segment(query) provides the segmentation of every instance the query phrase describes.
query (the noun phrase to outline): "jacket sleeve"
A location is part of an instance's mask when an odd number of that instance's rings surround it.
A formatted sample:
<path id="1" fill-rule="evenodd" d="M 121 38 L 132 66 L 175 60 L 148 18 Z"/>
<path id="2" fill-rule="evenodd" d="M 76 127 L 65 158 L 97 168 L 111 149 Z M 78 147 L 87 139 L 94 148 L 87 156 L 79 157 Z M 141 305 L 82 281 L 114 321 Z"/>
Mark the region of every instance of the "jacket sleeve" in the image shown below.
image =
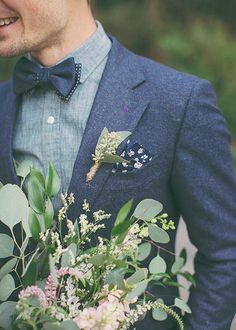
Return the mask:
<path id="1" fill-rule="evenodd" d="M 185 324 L 186 330 L 229 330 L 233 318 L 236 311 L 236 301 L 235 297 L 236 291 L 236 181 L 229 144 L 230 136 L 224 119 L 217 106 L 214 90 L 207 81 L 199 81 L 194 87 L 186 109 L 176 146 L 171 182 L 175 200 L 186 223 L 191 241 L 197 247 L 198 251 L 195 260 L 195 276 L 197 284 L 196 289 L 191 289 L 189 303 L 193 314 L 185 316 Z"/>

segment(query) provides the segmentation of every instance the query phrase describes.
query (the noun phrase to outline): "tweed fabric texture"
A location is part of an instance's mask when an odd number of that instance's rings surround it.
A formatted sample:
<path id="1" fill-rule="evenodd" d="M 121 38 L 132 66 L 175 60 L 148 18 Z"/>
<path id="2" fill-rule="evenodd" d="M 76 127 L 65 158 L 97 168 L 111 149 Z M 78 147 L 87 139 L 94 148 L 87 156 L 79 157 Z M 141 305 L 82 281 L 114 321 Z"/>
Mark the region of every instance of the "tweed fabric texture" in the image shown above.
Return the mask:
<path id="1" fill-rule="evenodd" d="M 54 90 L 49 90 L 42 87 L 33 90 L 23 96 L 22 103 L 18 111 L 14 133 L 13 146 L 15 159 L 19 162 L 26 160 L 32 160 L 35 167 L 46 173 L 48 162 L 51 161 L 56 167 L 62 180 L 61 192 L 66 192 L 68 189 L 76 156 L 78 152 L 90 112 L 107 60 L 111 45 L 111 41 L 105 33 L 100 22 L 97 22 L 97 30 L 80 48 L 59 62 L 60 63 L 64 60 L 70 57 L 74 57 L 76 63 L 82 63 L 82 69 L 80 83 L 73 95 L 68 103 L 63 102 L 58 96 Z M 54 205 L 58 208 L 60 204 L 60 199 L 54 200 Z M 28 55 L 33 62 L 38 62 L 30 55 Z"/>

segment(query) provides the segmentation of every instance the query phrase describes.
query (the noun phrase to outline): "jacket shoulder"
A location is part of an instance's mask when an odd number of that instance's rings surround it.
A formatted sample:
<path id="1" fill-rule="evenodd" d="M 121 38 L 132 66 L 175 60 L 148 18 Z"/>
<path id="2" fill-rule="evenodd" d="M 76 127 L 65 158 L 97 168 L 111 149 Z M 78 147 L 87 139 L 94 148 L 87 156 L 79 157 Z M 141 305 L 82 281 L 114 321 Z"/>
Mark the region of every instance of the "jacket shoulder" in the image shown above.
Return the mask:
<path id="1" fill-rule="evenodd" d="M 180 92 L 189 91 L 195 85 L 204 81 L 204 80 L 194 75 L 179 71 L 166 65 L 160 63 L 151 59 L 135 54 L 133 54 L 136 58 L 140 65 L 148 82 L 161 88 L 167 91 L 172 90 L 176 92 Z"/>

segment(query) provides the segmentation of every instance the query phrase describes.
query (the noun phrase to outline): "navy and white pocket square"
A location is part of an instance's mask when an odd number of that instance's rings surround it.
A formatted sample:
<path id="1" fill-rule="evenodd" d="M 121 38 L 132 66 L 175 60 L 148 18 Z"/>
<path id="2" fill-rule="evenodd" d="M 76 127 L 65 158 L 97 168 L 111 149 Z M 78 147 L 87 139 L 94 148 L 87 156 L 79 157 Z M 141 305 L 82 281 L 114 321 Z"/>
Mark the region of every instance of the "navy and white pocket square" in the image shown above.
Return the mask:
<path id="1" fill-rule="evenodd" d="M 112 171 L 114 173 L 125 173 L 134 171 L 139 169 L 146 165 L 152 160 L 153 156 L 150 152 L 141 145 L 139 143 L 135 143 L 131 144 L 130 141 L 127 141 L 127 144 L 124 150 L 120 156 L 129 162 L 116 163 Z"/>

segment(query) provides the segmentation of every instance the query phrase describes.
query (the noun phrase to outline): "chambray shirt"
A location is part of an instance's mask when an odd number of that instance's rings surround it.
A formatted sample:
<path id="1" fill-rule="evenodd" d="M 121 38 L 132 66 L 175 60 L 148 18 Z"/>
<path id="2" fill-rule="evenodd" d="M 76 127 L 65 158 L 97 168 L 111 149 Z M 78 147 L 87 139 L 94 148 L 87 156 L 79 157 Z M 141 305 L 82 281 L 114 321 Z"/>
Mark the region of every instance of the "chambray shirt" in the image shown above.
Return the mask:
<path id="1" fill-rule="evenodd" d="M 97 21 L 97 30 L 81 47 L 65 58 L 74 57 L 76 62 L 82 64 L 80 84 L 76 90 L 68 103 L 63 102 L 58 96 L 54 90 L 47 90 L 41 87 L 36 88 L 29 93 L 23 95 L 22 103 L 18 110 L 14 132 L 13 141 L 13 153 L 16 161 L 21 162 L 24 160 L 32 160 L 35 168 L 40 170 L 46 175 L 49 160 L 54 164 L 61 178 L 61 192 L 67 192 L 72 174 L 73 168 L 85 129 L 86 125 L 95 97 L 106 63 L 108 58 L 108 54 L 111 48 L 111 42 L 104 30 L 101 24 Z M 56 210 L 61 206 L 60 197 L 53 201 Z M 35 61 L 29 53 L 28 58 Z"/>

